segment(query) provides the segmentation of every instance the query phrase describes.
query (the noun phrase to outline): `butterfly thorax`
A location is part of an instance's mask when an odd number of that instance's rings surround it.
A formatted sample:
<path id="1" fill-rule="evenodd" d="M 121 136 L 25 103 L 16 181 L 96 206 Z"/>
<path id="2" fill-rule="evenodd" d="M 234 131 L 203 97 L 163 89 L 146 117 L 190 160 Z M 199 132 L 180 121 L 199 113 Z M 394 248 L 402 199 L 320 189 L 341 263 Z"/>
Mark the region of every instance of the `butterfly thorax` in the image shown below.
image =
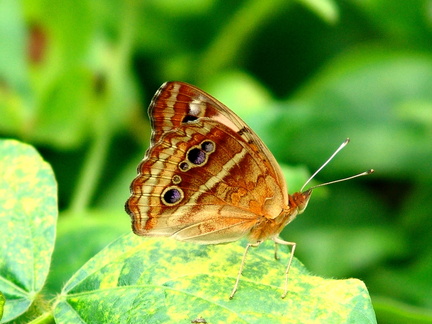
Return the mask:
<path id="1" fill-rule="evenodd" d="M 248 236 L 249 240 L 253 242 L 263 241 L 267 239 L 271 239 L 275 237 L 278 237 L 280 233 L 290 222 L 294 220 L 296 216 L 302 213 L 306 208 L 311 195 L 311 190 L 304 192 L 298 192 L 288 196 L 289 202 L 287 206 L 283 208 L 277 217 L 273 217 L 270 215 L 264 215 L 251 230 Z"/>

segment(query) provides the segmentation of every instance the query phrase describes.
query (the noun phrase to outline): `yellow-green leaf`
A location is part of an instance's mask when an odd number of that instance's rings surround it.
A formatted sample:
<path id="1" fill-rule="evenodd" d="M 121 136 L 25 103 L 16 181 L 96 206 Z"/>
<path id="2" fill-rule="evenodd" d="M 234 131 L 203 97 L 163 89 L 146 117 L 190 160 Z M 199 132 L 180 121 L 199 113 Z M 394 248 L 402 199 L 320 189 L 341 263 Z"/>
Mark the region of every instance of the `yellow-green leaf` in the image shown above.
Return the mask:
<path id="1" fill-rule="evenodd" d="M 298 260 L 294 260 L 289 279 L 289 293 L 285 299 L 281 299 L 285 268 L 288 254 L 281 251 L 281 261 L 274 260 L 272 242 L 266 242 L 257 248 L 250 250 L 237 294 L 231 301 L 229 295 L 233 287 L 246 241 L 236 242 L 231 244 L 206 246 L 180 242 L 165 238 L 151 239 L 128 234 L 119 238 L 84 265 L 66 284 L 57 300 L 54 316 L 58 323 L 86 322 L 111 323 L 187 323 L 201 317 L 210 323 L 377 323 L 366 287 L 359 279 L 340 280 L 326 279 L 311 275 Z"/>
<path id="2" fill-rule="evenodd" d="M 0 247 L 0 290 L 5 296 L 6 300 L 3 321 L 9 321 L 26 311 L 42 288 L 45 282 L 49 269 L 55 238 L 55 228 L 57 217 L 57 187 L 51 167 L 43 160 L 33 147 L 14 140 L 0 140 L 0 236 L 2 240 Z"/>

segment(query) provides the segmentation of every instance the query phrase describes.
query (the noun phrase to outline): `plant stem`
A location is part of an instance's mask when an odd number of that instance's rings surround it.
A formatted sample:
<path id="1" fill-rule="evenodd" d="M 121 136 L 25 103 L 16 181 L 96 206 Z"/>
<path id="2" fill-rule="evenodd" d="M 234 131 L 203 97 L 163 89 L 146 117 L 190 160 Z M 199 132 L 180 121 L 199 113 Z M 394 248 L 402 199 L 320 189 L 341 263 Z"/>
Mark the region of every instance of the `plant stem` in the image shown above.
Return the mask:
<path id="1" fill-rule="evenodd" d="M 113 64 L 107 70 L 107 89 L 105 95 L 96 104 L 96 112 L 93 121 L 93 126 L 95 130 L 93 141 L 86 156 L 71 203 L 70 209 L 73 215 L 81 215 L 84 210 L 88 207 L 96 189 L 109 151 L 109 146 L 115 130 L 111 123 L 112 116 L 117 115 L 111 112 L 117 109 L 121 109 L 118 104 L 118 96 L 125 81 L 125 67 L 129 61 L 131 51 L 134 27 L 136 11 L 136 1 L 125 1 L 123 22 L 120 26 L 120 39 L 119 44 L 114 55 Z"/>

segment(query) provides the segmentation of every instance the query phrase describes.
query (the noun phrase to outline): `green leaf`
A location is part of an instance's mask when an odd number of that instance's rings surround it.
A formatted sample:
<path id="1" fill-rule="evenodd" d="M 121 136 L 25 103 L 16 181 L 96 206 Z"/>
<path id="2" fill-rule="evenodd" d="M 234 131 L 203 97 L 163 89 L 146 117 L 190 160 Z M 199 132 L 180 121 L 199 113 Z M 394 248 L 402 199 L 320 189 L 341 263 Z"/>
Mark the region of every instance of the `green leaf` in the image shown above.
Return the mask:
<path id="1" fill-rule="evenodd" d="M 208 323 L 305 323 L 315 320 L 331 323 L 376 323 L 375 317 L 367 290 L 362 282 L 356 279 L 339 280 L 325 279 L 310 275 L 299 261 L 294 260 L 290 273 L 289 292 L 285 299 L 281 299 L 285 268 L 288 254 L 280 251 L 281 261 L 276 261 L 273 256 L 273 244 L 269 240 L 249 253 L 238 291 L 232 301 L 228 297 L 234 284 L 246 242 L 238 242 L 230 244 L 205 246 L 180 242 L 169 239 L 148 239 L 129 234 L 118 239 L 84 265 L 66 284 L 56 302 L 54 316 L 57 322 L 64 323 L 95 321 L 101 323 L 107 322 L 186 323 L 203 316 Z"/>
<path id="2" fill-rule="evenodd" d="M 0 236 L 2 240 L 0 247 L 0 289 L 6 297 L 3 321 L 9 321 L 26 311 L 42 288 L 48 273 L 54 244 L 57 215 L 57 187 L 51 167 L 40 157 L 33 147 L 13 140 L 0 140 Z"/>
<path id="3" fill-rule="evenodd" d="M 61 213 L 59 219 L 57 230 L 57 237 L 54 251 L 52 257 L 52 262 L 50 271 L 44 291 L 49 291 L 50 293 L 57 294 L 65 282 L 86 262 L 107 245 L 107 243 L 130 231 L 130 223 L 127 216 L 124 212 L 120 213 L 115 213 L 111 211 L 91 210 L 79 214 Z M 85 244 L 76 244 L 76 242 L 80 242 L 85 236 Z"/>

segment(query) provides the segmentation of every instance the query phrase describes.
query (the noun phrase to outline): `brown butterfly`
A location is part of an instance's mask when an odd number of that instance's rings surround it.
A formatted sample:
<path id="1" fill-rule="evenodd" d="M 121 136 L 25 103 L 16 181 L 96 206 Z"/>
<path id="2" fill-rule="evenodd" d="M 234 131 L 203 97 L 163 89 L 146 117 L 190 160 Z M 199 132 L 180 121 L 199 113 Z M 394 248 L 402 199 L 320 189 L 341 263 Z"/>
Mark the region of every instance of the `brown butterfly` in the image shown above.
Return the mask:
<path id="1" fill-rule="evenodd" d="M 236 282 L 230 297 L 231 299 L 236 292 L 248 250 L 268 239 L 275 241 L 275 257 L 277 258 L 277 244 L 291 246 L 291 253 L 286 270 L 283 297 L 287 295 L 288 274 L 297 243 L 285 241 L 278 236 L 284 227 L 305 210 L 312 192 L 315 187 L 289 195 L 282 172 L 273 155 L 257 135 L 230 109 L 205 92 L 191 85 L 181 82 L 167 82 L 161 86 L 153 98 L 149 107 L 149 112 L 152 128 L 151 144 L 137 170 L 138 175 L 131 184 L 131 196 L 127 201 L 125 207 L 132 220 L 132 227 L 135 234 L 143 236 L 170 236 L 178 240 L 204 244 L 217 244 L 231 242 L 246 236 L 250 243 L 246 247 Z M 323 166 L 348 142 L 347 139 Z M 354 177 L 371 173 L 372 169 Z"/>

